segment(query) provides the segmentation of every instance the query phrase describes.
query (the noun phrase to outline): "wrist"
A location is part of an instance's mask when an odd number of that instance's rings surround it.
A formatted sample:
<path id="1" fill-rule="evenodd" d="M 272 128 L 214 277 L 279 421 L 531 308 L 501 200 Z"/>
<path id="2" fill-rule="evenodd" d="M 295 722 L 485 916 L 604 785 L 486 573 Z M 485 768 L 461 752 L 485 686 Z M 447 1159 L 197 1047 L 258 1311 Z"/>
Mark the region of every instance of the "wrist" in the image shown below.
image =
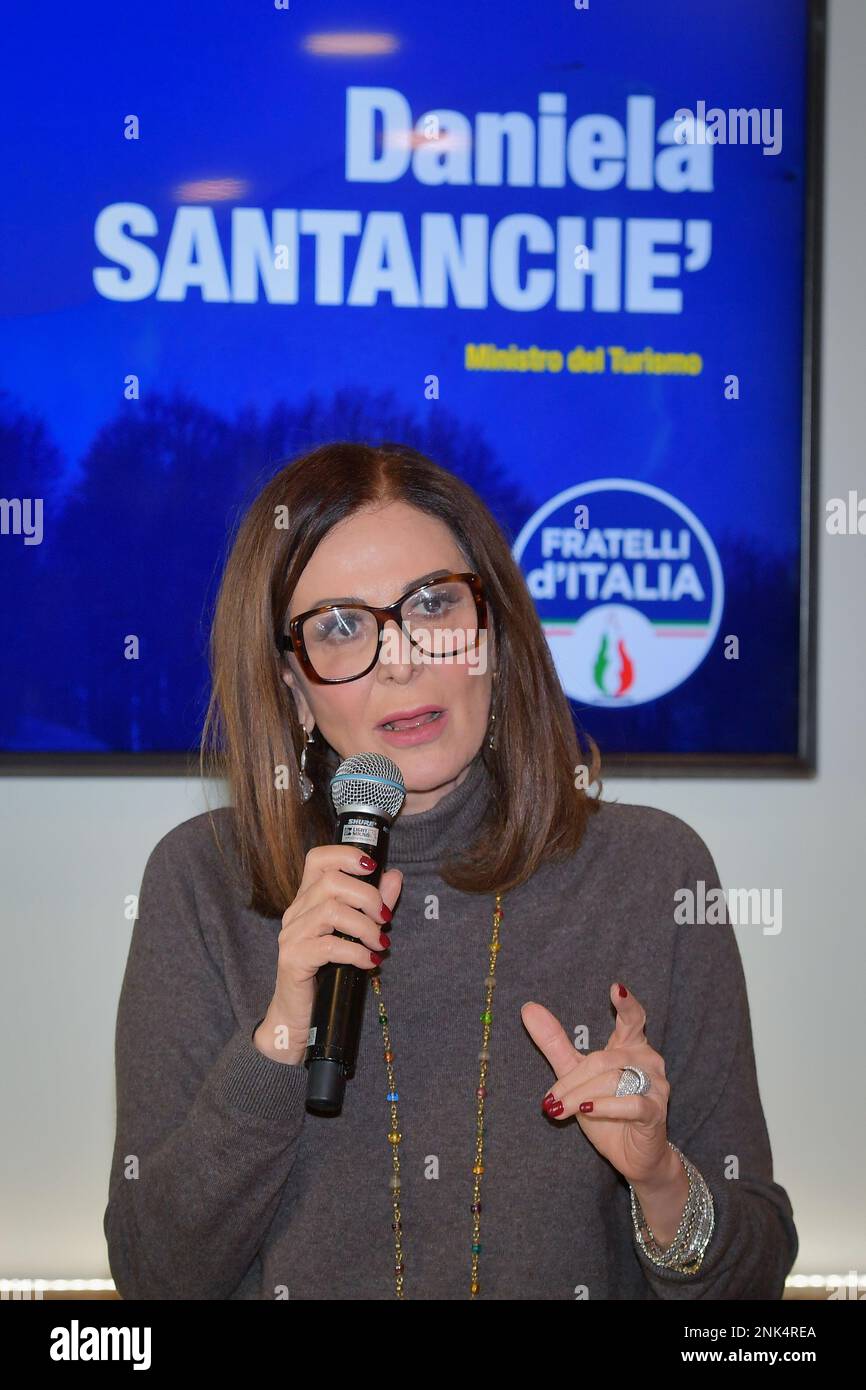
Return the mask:
<path id="1" fill-rule="evenodd" d="M 676 1151 L 666 1144 L 666 1152 L 655 1174 L 647 1179 L 632 1184 L 639 1201 L 643 1204 L 645 1198 L 650 1200 L 664 1194 L 682 1189 L 684 1203 L 688 1188 L 688 1178 Z"/>
<path id="2" fill-rule="evenodd" d="M 272 1060 L 293 1065 L 300 1065 L 303 1061 L 307 1051 L 306 1043 L 308 1030 L 302 1029 L 268 1012 L 257 1027 L 253 1035 L 253 1042 L 257 1049 Z"/>
<path id="3" fill-rule="evenodd" d="M 693 1275 L 699 1272 L 715 1226 L 715 1212 L 712 1194 L 699 1170 L 668 1140 L 671 1152 L 675 1154 L 685 1172 L 687 1187 L 685 1202 L 681 1203 L 678 1191 L 669 1187 L 660 1192 L 656 1187 L 646 1201 L 646 1205 L 641 1201 L 636 1188 L 631 1185 L 631 1210 L 635 1239 L 646 1257 L 656 1266 L 680 1273 Z M 677 1211 L 679 1218 L 674 1230 Z"/>

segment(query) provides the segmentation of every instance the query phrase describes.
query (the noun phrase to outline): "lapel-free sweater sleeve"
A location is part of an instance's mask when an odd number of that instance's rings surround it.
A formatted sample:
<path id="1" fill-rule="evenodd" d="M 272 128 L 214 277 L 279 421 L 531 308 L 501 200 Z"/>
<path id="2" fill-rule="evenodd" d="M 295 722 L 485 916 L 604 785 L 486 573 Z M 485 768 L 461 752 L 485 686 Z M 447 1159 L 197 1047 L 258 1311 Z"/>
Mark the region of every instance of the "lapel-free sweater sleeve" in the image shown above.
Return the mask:
<path id="1" fill-rule="evenodd" d="M 675 940 L 666 1036 L 659 1043 L 647 1018 L 648 1041 L 664 1056 L 669 1086 L 668 1137 L 701 1172 L 714 1198 L 715 1227 L 698 1274 L 669 1272 L 654 1265 L 635 1242 L 635 1254 L 654 1294 L 663 1299 L 781 1299 L 799 1244 L 787 1191 L 774 1181 L 771 1148 L 758 1087 L 746 983 L 735 932 L 722 905 L 723 922 L 684 922 L 673 925 Z M 716 866 L 703 840 L 687 826 L 687 858 L 681 865 L 676 882 L 700 898 L 699 879 L 706 894 L 720 887 Z M 762 937 L 767 949 L 774 949 L 774 937 Z M 760 923 L 743 928 L 761 933 Z"/>
<path id="2" fill-rule="evenodd" d="M 176 830 L 156 845 L 145 870 L 118 1009 L 115 1041 L 117 1126 L 104 1227 L 111 1271 L 123 1299 L 222 1299 L 245 1296 L 241 1281 L 254 1276 L 257 1254 L 274 1215 L 295 1157 L 304 1122 L 307 1073 L 304 1066 L 274 1061 L 258 1050 L 251 1038 L 260 1019 L 234 1017 L 220 972 L 200 928 L 193 889 L 184 865 L 183 842 Z"/>

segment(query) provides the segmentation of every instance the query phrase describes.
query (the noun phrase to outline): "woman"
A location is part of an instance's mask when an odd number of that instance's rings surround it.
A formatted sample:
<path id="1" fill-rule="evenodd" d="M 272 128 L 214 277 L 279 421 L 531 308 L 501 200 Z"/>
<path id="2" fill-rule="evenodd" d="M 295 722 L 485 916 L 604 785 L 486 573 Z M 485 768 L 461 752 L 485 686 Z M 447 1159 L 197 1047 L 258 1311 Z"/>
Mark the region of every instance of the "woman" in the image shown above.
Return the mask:
<path id="1" fill-rule="evenodd" d="M 233 805 L 182 823 L 157 844 L 146 867 L 117 1021 L 117 1139 L 105 1227 L 115 1284 L 124 1298 L 261 1299 L 601 1299 L 780 1298 L 798 1247 L 789 1196 L 776 1182 L 758 1089 L 743 969 L 731 925 L 678 926 L 674 894 L 692 885 L 719 886 L 714 862 L 699 836 L 674 815 L 588 795 L 600 772 L 594 743 L 587 768 L 540 623 L 506 540 L 480 498 L 457 478 L 408 448 L 341 443 L 322 447 L 281 470 L 245 516 L 225 570 L 212 633 L 212 698 L 202 746 L 230 783 Z M 329 960 L 357 965 L 372 979 L 357 1064 L 338 1116 L 305 1109 L 305 1054 L 317 970 Z M 335 843 L 329 784 L 341 759 L 364 751 L 387 755 L 400 766 L 407 790 L 378 889 L 359 850 Z"/>

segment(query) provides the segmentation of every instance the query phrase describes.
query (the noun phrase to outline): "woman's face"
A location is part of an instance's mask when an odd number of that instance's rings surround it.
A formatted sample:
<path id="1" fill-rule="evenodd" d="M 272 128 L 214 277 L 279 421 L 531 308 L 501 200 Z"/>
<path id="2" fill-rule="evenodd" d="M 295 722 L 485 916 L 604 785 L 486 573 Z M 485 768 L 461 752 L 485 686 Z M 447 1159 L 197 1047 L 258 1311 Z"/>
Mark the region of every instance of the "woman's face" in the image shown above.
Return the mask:
<path id="1" fill-rule="evenodd" d="M 460 781 L 484 739 L 488 724 L 495 659 L 492 624 L 469 659 L 424 660 L 390 622 L 384 632 L 378 663 L 365 676 L 340 684 L 321 684 L 308 680 L 293 653 L 283 678 L 293 691 L 299 718 L 310 733 L 315 726 L 341 758 L 372 751 L 390 757 L 401 769 L 407 791 L 404 812 L 410 814 L 429 809 Z M 350 596 L 375 606 L 389 606 L 420 580 L 437 571 L 466 573 L 472 569 L 445 523 L 405 503 L 396 502 L 355 513 L 337 525 L 322 540 L 299 578 L 290 605 L 287 620 L 306 610 Z M 405 745 L 390 737 L 380 726 L 392 716 L 430 706 L 444 711 L 419 736 L 424 740 Z"/>

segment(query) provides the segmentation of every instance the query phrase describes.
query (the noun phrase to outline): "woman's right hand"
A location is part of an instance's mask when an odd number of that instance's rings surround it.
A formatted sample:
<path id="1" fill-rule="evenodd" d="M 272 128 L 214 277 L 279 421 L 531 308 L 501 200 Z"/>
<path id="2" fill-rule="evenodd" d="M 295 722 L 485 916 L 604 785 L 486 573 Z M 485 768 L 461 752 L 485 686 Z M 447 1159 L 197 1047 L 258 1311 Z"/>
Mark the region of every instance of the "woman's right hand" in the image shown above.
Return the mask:
<path id="1" fill-rule="evenodd" d="M 312 848 L 306 855 L 303 878 L 296 898 L 282 917 L 276 982 L 273 998 L 253 1038 L 258 1049 L 275 1060 L 299 1065 L 305 1055 L 315 993 L 315 978 L 319 968 L 330 961 L 372 970 L 379 963 L 388 935 L 389 912 L 382 912 L 382 902 L 391 910 L 402 888 L 403 875 L 397 868 L 383 872 L 379 887 L 354 876 L 371 872 L 360 863 L 364 852 L 350 845 L 325 845 Z M 357 939 L 347 941 L 335 931 Z"/>

